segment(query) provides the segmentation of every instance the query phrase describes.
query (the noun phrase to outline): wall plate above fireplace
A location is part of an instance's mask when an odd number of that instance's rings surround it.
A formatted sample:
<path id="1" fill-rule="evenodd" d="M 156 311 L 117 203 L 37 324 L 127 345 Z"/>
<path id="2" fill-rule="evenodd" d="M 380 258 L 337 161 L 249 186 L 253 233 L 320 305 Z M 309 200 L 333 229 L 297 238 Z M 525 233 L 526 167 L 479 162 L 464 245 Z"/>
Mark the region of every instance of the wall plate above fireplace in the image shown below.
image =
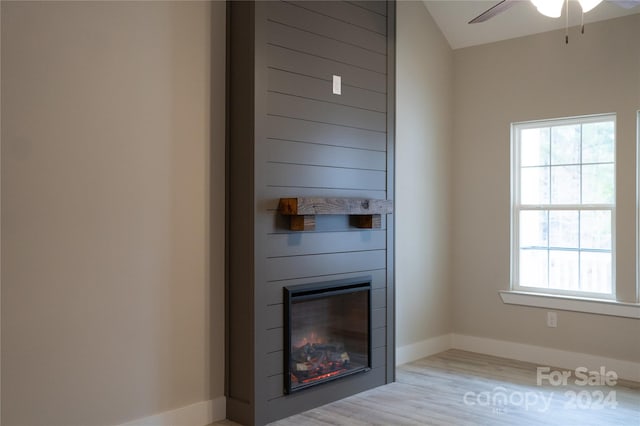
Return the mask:
<path id="1" fill-rule="evenodd" d="M 393 210 L 393 200 L 348 198 L 296 197 L 298 198 L 280 198 L 278 210 L 280 214 L 289 216 L 290 222 L 289 229 L 296 231 L 315 230 L 315 215 L 349 215 L 351 225 L 356 227 L 365 229 L 380 228 L 382 223 L 381 214 L 391 214 Z"/>

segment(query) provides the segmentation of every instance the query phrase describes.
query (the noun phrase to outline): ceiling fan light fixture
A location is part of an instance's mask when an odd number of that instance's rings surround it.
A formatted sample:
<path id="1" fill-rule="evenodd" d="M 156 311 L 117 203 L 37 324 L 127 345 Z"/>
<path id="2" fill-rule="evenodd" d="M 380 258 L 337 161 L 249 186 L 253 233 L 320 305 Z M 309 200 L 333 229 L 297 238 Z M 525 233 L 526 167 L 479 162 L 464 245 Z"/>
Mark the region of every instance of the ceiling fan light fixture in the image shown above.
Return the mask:
<path id="1" fill-rule="evenodd" d="M 536 7 L 539 12 L 544 15 L 553 18 L 557 18 L 561 16 L 562 8 L 565 0 L 530 0 Z M 597 0 L 591 0 L 592 2 Z"/>
<path id="2" fill-rule="evenodd" d="M 582 10 L 583 13 L 587 13 L 601 3 L 604 0 L 578 0 L 581 6 Z"/>

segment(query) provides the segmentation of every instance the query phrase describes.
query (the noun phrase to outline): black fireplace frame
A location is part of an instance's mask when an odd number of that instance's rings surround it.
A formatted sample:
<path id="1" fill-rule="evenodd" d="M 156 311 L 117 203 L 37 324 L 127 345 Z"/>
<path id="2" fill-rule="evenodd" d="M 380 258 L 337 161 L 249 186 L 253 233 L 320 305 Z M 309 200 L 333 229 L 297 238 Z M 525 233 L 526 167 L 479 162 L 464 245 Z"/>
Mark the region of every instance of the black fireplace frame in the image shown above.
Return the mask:
<path id="1" fill-rule="evenodd" d="M 325 281 L 299 285 L 283 287 L 284 299 L 284 354 L 283 358 L 284 364 L 284 394 L 291 394 L 312 387 L 353 375 L 366 372 L 371 370 L 372 362 L 372 276 L 363 276 L 359 277 L 339 280 Z M 357 368 L 335 376 L 323 379 L 306 384 L 297 386 L 293 390 L 291 384 L 290 364 L 291 334 L 291 304 L 294 299 L 298 301 L 315 299 L 320 297 L 354 293 L 366 291 L 367 301 L 367 340 L 367 365 L 361 368 Z"/>

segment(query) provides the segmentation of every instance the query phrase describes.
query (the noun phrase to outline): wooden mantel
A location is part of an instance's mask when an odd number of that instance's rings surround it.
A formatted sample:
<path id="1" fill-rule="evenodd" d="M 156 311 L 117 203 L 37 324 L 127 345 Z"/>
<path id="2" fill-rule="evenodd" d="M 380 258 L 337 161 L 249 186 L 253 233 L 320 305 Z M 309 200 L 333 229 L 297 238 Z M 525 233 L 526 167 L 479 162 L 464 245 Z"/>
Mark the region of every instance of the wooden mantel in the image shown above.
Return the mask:
<path id="1" fill-rule="evenodd" d="M 315 215 L 349 215 L 352 225 L 358 228 L 369 229 L 381 227 L 381 214 L 391 214 L 393 210 L 393 202 L 389 200 L 372 199 L 344 198 L 300 197 L 296 198 L 280 198 L 278 212 L 290 218 L 289 230 L 300 231 L 315 230 Z"/>

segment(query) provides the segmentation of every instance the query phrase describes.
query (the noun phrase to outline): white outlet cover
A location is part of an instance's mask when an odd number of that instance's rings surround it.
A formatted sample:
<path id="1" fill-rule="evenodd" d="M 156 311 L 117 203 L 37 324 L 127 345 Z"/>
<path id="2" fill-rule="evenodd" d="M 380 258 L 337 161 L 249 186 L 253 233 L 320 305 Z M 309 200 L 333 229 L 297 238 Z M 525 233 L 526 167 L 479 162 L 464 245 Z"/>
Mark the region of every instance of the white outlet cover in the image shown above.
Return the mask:
<path id="1" fill-rule="evenodd" d="M 341 95 L 341 76 L 335 75 L 333 75 L 333 94 L 340 95 Z"/>

